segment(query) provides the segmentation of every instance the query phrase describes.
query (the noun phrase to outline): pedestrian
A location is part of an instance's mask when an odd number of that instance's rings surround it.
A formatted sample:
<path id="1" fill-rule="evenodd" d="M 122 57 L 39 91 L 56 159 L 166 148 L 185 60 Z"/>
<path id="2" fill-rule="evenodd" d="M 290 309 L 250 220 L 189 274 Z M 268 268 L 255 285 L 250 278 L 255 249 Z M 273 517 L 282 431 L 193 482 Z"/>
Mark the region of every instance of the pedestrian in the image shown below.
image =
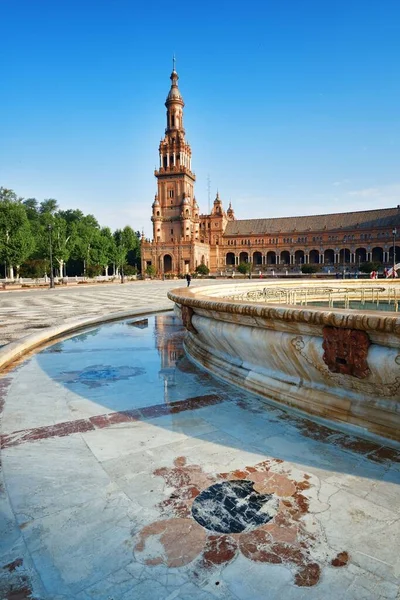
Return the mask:
<path id="1" fill-rule="evenodd" d="M 186 275 L 187 287 L 189 287 L 191 282 L 191 277 L 190 273 L 187 273 Z"/>

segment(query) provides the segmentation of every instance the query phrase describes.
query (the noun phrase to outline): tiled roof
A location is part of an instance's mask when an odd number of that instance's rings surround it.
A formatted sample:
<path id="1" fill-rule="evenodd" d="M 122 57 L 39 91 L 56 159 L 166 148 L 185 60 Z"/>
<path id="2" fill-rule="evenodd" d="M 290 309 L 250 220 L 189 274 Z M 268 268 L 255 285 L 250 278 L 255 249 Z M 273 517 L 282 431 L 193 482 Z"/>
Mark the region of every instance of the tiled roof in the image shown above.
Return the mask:
<path id="1" fill-rule="evenodd" d="M 355 212 L 305 216 L 258 219 L 237 220 L 228 222 L 223 236 L 244 235 L 255 235 L 281 233 L 287 233 L 322 232 L 328 230 L 348 230 L 356 228 L 363 229 L 370 229 L 378 227 L 400 227 L 400 208 L 389 208 Z"/>

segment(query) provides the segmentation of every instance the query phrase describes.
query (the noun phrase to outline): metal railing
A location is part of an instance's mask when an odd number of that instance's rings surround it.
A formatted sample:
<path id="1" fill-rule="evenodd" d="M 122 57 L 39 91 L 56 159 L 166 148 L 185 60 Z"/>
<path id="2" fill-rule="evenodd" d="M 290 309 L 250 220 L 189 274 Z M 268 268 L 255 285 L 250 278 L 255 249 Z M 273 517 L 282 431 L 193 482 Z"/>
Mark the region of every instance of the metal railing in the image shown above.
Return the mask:
<path id="1" fill-rule="evenodd" d="M 274 304 L 289 306 L 326 306 L 330 308 L 360 308 L 376 310 L 385 305 L 391 310 L 397 312 L 400 299 L 400 286 L 369 286 L 351 287 L 339 286 L 335 287 L 319 286 L 293 286 L 289 287 L 279 286 L 273 286 L 260 289 L 236 293 L 226 296 L 227 299 L 251 302 Z"/>

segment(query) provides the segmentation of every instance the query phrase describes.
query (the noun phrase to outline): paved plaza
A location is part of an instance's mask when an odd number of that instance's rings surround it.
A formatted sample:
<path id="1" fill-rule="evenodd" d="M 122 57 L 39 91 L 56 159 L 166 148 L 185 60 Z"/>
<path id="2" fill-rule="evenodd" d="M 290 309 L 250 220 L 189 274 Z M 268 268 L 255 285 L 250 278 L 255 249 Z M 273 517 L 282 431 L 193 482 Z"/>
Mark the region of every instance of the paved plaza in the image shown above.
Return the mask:
<path id="1" fill-rule="evenodd" d="M 185 281 L 179 280 L 163 281 L 153 280 L 111 284 L 81 285 L 39 290 L 0 291 L 0 346 L 19 339 L 46 327 L 68 322 L 82 317 L 101 316 L 113 312 L 125 311 L 139 309 L 159 310 L 173 307 L 172 303 L 167 299 L 167 291 L 185 285 Z M 216 280 L 192 280 L 191 286 L 206 285 L 212 285 Z"/>
<path id="2" fill-rule="evenodd" d="M 0 378 L 1 433 L 0 506 L 0 600 L 338 600 L 398 600 L 400 596 L 400 452 L 381 442 L 363 439 L 264 402 L 256 396 L 214 378 L 190 362 L 183 351 L 184 328 L 173 313 L 165 312 L 98 326 L 43 348 Z M 136 309 L 163 310 L 172 306 L 166 297 L 167 290 L 176 287 L 177 282 L 138 282 L 138 283 L 47 291 L 5 293 L 0 295 L 2 344 L 67 319 Z"/>

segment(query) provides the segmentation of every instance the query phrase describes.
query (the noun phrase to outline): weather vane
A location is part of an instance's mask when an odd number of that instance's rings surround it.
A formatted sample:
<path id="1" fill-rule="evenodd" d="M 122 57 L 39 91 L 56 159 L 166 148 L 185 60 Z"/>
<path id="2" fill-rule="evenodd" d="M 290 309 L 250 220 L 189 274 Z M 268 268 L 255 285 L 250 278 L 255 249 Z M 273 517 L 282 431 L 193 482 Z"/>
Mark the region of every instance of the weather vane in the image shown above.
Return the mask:
<path id="1" fill-rule="evenodd" d="M 175 66 L 176 62 L 175 53 L 173 56 L 173 71 L 175 71 Z"/>

